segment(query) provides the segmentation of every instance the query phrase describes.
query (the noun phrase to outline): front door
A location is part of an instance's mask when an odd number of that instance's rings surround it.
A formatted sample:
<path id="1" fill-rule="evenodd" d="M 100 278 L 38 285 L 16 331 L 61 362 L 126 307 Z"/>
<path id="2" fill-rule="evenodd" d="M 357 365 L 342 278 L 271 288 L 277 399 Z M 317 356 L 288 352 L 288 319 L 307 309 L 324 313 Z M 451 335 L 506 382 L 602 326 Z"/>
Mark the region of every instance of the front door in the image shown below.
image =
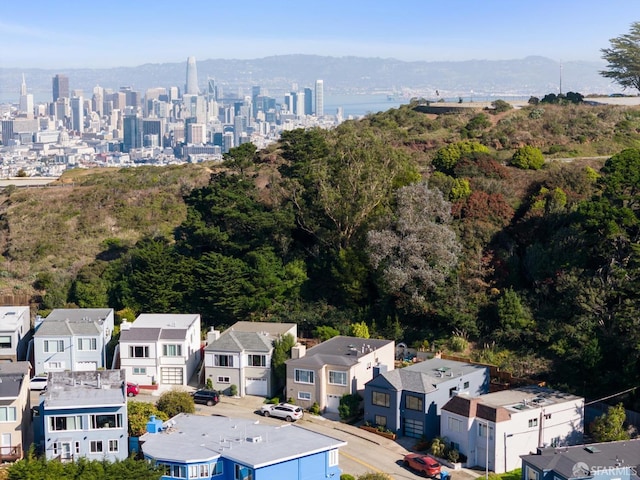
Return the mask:
<path id="1" fill-rule="evenodd" d="M 71 443 L 69 442 L 62 442 L 61 445 L 61 461 L 68 461 L 72 460 L 72 456 Z"/>

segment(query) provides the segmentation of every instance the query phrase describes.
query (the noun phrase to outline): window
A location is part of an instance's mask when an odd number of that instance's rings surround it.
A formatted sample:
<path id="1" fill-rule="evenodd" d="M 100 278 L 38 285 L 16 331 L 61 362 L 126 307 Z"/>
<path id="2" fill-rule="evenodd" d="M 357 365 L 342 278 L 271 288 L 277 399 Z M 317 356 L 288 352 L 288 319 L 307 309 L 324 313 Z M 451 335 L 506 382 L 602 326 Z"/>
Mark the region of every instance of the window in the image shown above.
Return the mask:
<path id="1" fill-rule="evenodd" d="M 407 395 L 405 400 L 406 406 L 407 409 L 412 410 L 422 411 L 423 409 L 423 399 L 420 397 L 415 396 L 411 395 Z"/>
<path id="2" fill-rule="evenodd" d="M 333 449 L 328 452 L 328 466 L 331 467 L 338 466 L 339 462 L 339 453 L 338 449 Z"/>
<path id="3" fill-rule="evenodd" d="M 528 427 L 530 428 L 537 427 L 538 425 L 538 418 L 528 419 Z"/>
<path id="4" fill-rule="evenodd" d="M 50 362 L 45 362 L 45 370 L 60 370 L 64 369 L 64 362 L 58 361 L 48 361 Z"/>
<path id="5" fill-rule="evenodd" d="M 346 372 L 338 371 L 329 371 L 329 384 L 346 386 L 347 384 L 347 374 Z"/>
<path id="6" fill-rule="evenodd" d="M 49 432 L 58 431 L 82 430 L 82 416 L 52 416 L 48 418 Z"/>
<path id="7" fill-rule="evenodd" d="M 45 340 L 44 343 L 44 349 L 45 353 L 53 353 L 60 352 L 64 351 L 64 344 L 63 340 Z"/>
<path id="8" fill-rule="evenodd" d="M 100 440 L 95 440 L 90 442 L 90 452 L 93 453 L 102 453 L 103 451 L 103 442 Z"/>
<path id="9" fill-rule="evenodd" d="M 462 432 L 462 421 L 459 419 L 451 417 L 448 417 L 448 427 L 449 431 L 454 432 Z"/>
<path id="10" fill-rule="evenodd" d="M 233 367 L 233 356 L 231 355 L 215 355 L 214 358 L 214 362 L 215 366 L 228 367 Z"/>
<path id="11" fill-rule="evenodd" d="M 181 356 L 182 354 L 182 345 L 176 344 L 165 344 L 167 345 L 163 345 L 163 355 L 166 356 Z"/>
<path id="12" fill-rule="evenodd" d="M 130 358 L 149 358 L 149 347 L 147 346 L 129 346 L 129 354 Z"/>
<path id="13" fill-rule="evenodd" d="M 116 454 L 119 450 L 119 442 L 117 439 L 113 439 L 108 441 L 108 446 L 109 452 L 116 452 Z"/>
<path id="14" fill-rule="evenodd" d="M 79 338 L 77 339 L 78 349 L 80 351 L 89 351 L 93 350 L 93 351 L 97 350 L 97 342 L 96 338 Z"/>
<path id="15" fill-rule="evenodd" d="M 248 366 L 265 367 L 266 365 L 266 356 L 264 355 L 250 354 L 248 356 Z"/>
<path id="16" fill-rule="evenodd" d="M 314 372 L 310 370 L 295 369 L 294 373 L 295 383 L 301 383 L 314 384 Z"/>
<path id="17" fill-rule="evenodd" d="M 305 392 L 299 391 L 298 394 L 298 399 L 303 400 L 311 400 L 311 393 L 309 392 Z"/>
<path id="18" fill-rule="evenodd" d="M 469 384 L 468 380 L 467 382 L 464 382 L 463 387 L 464 389 L 468 389 L 470 384 Z"/>
<path id="19" fill-rule="evenodd" d="M 372 394 L 372 404 L 377 406 L 388 407 L 390 406 L 390 395 L 387 393 L 385 393 L 373 391 Z"/>
<path id="20" fill-rule="evenodd" d="M 189 465 L 189 478 L 208 478 L 211 476 L 209 472 L 210 472 L 210 464 L 201 464 L 197 465 Z M 217 464 L 211 464 L 214 466 Z"/>
<path id="21" fill-rule="evenodd" d="M 116 428 L 122 428 L 122 414 L 96 414 L 90 416 L 90 420 L 91 424 L 90 428 L 93 429 Z"/>
<path id="22" fill-rule="evenodd" d="M 449 396 L 450 398 L 457 394 L 458 390 L 457 387 L 453 387 L 449 389 Z"/>
<path id="23" fill-rule="evenodd" d="M 221 462 L 216 462 L 218 463 L 214 463 L 210 464 L 211 474 L 212 476 L 217 475 L 219 475 L 223 473 L 223 463 Z"/>
<path id="24" fill-rule="evenodd" d="M 551 414 L 545 414 L 544 417 L 545 420 L 547 420 L 551 419 Z"/>
<path id="25" fill-rule="evenodd" d="M 377 426 L 381 426 L 386 427 L 387 423 L 387 417 L 385 416 L 379 415 L 375 415 L 374 420 L 374 421 Z"/>
<path id="26" fill-rule="evenodd" d="M 217 383 L 222 383 L 226 384 L 230 383 L 230 377 L 226 376 L 218 376 L 217 379 Z"/>
<path id="27" fill-rule="evenodd" d="M 12 347 L 11 340 L 11 336 L 0 336 L 0 348 L 10 348 Z"/>
<path id="28" fill-rule="evenodd" d="M 488 425 L 484 423 L 480 423 L 478 426 L 478 430 L 480 438 L 481 437 L 486 438 L 487 434 L 487 429 Z M 489 427 L 489 432 L 488 430 L 489 438 L 489 439 L 493 439 L 493 427 Z"/>
<path id="29" fill-rule="evenodd" d="M 0 407 L 0 422 L 15 422 L 16 420 L 16 407 Z"/>
<path id="30" fill-rule="evenodd" d="M 147 374 L 147 370 L 146 367 L 133 367 L 133 375 L 145 375 Z"/>
<path id="31" fill-rule="evenodd" d="M 538 480 L 538 472 L 530 467 L 528 466 L 526 466 L 526 479 L 529 480 Z"/>
<path id="32" fill-rule="evenodd" d="M 249 468 L 239 464 L 235 464 L 235 471 L 234 480 L 253 480 L 253 473 Z"/>
<path id="33" fill-rule="evenodd" d="M 187 478 L 187 474 L 186 476 L 187 471 L 186 466 L 182 465 L 171 465 L 170 467 L 170 471 L 169 475 L 175 478 Z"/>
<path id="34" fill-rule="evenodd" d="M 75 443 L 74 441 L 75 452 L 76 454 L 80 454 L 80 443 L 81 442 L 77 441 Z"/>

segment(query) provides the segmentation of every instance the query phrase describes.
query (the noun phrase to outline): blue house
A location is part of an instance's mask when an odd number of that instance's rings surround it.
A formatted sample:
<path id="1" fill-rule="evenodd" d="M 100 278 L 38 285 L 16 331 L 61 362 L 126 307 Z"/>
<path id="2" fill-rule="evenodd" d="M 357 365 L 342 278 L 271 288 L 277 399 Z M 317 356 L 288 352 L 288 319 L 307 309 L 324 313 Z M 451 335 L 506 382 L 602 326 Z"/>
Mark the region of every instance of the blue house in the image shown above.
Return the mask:
<path id="1" fill-rule="evenodd" d="M 617 441 L 569 447 L 553 448 L 539 448 L 536 454 L 522 455 L 522 480 L 613 480 L 637 480 L 639 476 L 638 467 L 640 463 L 640 440 Z"/>
<path id="2" fill-rule="evenodd" d="M 454 396 L 463 392 L 473 396 L 488 392 L 490 376 L 488 367 L 438 358 L 433 358 L 407 367 L 380 373 L 366 384 L 364 397 L 365 409 L 364 419 L 372 425 L 383 426 L 396 434 L 418 438 L 434 438 L 440 434 L 440 409 Z"/>
<path id="3" fill-rule="evenodd" d="M 339 447 L 344 446 L 345 442 L 289 424 L 276 427 L 249 420 L 194 415 L 182 413 L 163 423 L 152 417 L 147 427 L 147 433 L 140 437 L 140 446 L 145 459 L 163 467 L 165 471 L 164 479 L 184 479 L 205 478 L 215 480 L 319 480 L 329 478 L 339 479 L 341 474 L 339 466 Z"/>
<path id="4" fill-rule="evenodd" d="M 36 418 L 34 418 L 34 431 L 36 444 L 48 459 L 57 459 L 61 461 L 73 461 L 81 457 L 86 457 L 91 460 L 125 460 L 128 456 L 128 444 L 127 403 L 125 374 L 123 370 L 106 370 L 86 372 L 50 372 L 46 393 L 42 394 Z"/>

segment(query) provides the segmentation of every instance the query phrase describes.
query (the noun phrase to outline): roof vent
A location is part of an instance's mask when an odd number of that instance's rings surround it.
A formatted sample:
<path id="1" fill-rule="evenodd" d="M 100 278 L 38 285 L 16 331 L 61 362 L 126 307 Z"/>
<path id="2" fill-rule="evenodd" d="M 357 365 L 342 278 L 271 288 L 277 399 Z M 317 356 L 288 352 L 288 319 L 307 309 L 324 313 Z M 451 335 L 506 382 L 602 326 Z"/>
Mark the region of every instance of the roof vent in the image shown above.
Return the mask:
<path id="1" fill-rule="evenodd" d="M 255 436 L 251 437 L 247 437 L 247 442 L 254 443 L 261 443 L 263 439 L 262 438 L 261 436 Z"/>

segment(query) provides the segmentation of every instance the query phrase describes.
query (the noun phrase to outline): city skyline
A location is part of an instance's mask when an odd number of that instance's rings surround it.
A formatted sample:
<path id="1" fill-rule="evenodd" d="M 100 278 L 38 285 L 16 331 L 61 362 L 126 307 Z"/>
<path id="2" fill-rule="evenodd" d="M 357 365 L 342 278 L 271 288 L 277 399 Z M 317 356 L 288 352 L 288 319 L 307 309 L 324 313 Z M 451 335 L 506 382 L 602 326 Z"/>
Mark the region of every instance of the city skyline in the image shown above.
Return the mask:
<path id="1" fill-rule="evenodd" d="M 27 0 L 21 3 L 11 2 L 3 6 L 0 35 L 11 48 L 0 51 L 0 65 L 6 68 L 102 68 L 182 61 L 188 56 L 194 56 L 199 60 L 222 58 L 252 59 L 275 55 L 298 54 L 392 58 L 407 61 L 472 60 L 492 60 L 522 58 L 532 55 L 541 55 L 560 61 L 601 59 L 600 49 L 608 46 L 611 38 L 627 32 L 631 23 L 640 19 L 640 4 L 631 5 L 627 0 L 611 0 L 605 5 L 595 0 L 566 0 L 562 2 L 547 0 L 488 0 L 477 6 L 465 0 L 401 0 L 392 4 L 360 1 L 340 2 L 333 0 L 292 9 L 288 2 L 275 0 L 267 7 L 253 0 L 221 4 L 196 0 L 189 4 L 189 11 L 171 11 L 149 0 L 125 3 L 121 0 L 110 1 L 108 11 L 99 3 L 67 2 L 62 9 L 58 3 L 42 0 Z"/>

